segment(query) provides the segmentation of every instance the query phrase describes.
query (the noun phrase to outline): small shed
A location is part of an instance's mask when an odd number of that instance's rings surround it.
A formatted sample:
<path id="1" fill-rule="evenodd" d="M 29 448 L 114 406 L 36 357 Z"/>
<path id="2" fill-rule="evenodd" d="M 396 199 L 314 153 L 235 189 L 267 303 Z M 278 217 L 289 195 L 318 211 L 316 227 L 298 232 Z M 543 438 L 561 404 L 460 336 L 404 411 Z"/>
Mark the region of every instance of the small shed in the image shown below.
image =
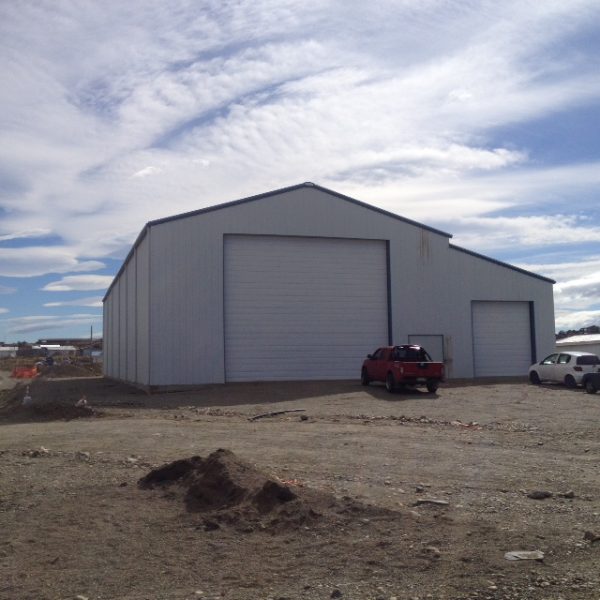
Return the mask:
<path id="1" fill-rule="evenodd" d="M 600 356 L 600 334 L 584 334 L 580 335 L 577 335 L 557 340 L 556 345 L 556 351 L 578 351 L 592 353 Z"/>

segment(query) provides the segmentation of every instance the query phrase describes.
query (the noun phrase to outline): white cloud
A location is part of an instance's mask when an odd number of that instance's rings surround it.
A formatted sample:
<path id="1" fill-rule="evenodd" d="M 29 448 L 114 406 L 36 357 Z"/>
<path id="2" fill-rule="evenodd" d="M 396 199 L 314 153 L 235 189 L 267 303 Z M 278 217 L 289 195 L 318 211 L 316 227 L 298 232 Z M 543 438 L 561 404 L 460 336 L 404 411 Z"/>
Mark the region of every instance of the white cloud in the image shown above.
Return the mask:
<path id="1" fill-rule="evenodd" d="M 43 304 L 44 307 L 77 306 L 99 308 L 103 307 L 102 297 L 88 297 L 74 300 L 66 301 L 48 302 Z"/>
<path id="2" fill-rule="evenodd" d="M 9 312 L 9 309 L 4 308 L 0 307 L 0 314 L 3 314 Z"/>
<path id="3" fill-rule="evenodd" d="M 74 291 L 105 290 L 113 280 L 113 276 L 95 275 L 76 275 L 74 276 L 66 276 L 57 281 L 46 284 L 42 289 L 45 291 L 59 292 Z"/>
<path id="4" fill-rule="evenodd" d="M 12 287 L 1 285 L 0 286 L 0 294 L 12 294 L 16 292 L 18 290 L 17 289 Z"/>
<path id="5" fill-rule="evenodd" d="M 587 242 L 597 242 L 600 238 L 600 226 L 593 226 L 584 218 L 572 215 L 556 214 L 550 214 L 542 216 L 458 218 L 455 230 L 455 242 L 460 245 L 482 249 L 494 249 L 510 247 L 543 246 L 575 244 Z"/>
<path id="6" fill-rule="evenodd" d="M 152 166 L 148 166 L 134 173 L 133 173 L 132 177 L 146 177 L 150 175 L 160 173 L 162 169 Z"/>
<path id="7" fill-rule="evenodd" d="M 58 273 L 86 271 L 104 268 L 104 263 L 95 260 L 81 261 L 77 256 L 77 250 L 73 248 L 37 246 L 33 247 L 11 248 L 0 248 L 0 275 L 12 277 L 28 277 L 50 273 Z"/>
<path id="8" fill-rule="evenodd" d="M 85 331 L 92 325 L 96 325 L 102 321 L 101 315 L 89 314 L 75 314 L 63 316 L 31 316 L 6 319 L 2 322 L 6 324 L 6 332 L 11 335 L 45 331 L 50 330 L 66 329 L 72 327 L 80 328 Z"/>
<path id="9" fill-rule="evenodd" d="M 582 311 L 556 310 L 556 331 L 562 330 L 564 331 L 571 330 L 579 330 L 579 329 L 600 323 L 600 308 L 599 310 L 589 311 Z"/>
<path id="10" fill-rule="evenodd" d="M 0 242 L 5 241 L 18 239 L 31 238 L 41 237 L 47 235 L 52 232 L 49 229 L 36 228 L 38 229 L 34 229 L 22 231 L 18 231 L 2 234 L 0 234 Z"/>
<path id="11" fill-rule="evenodd" d="M 184 0 L 173 7 L 157 0 L 126 3 L 8 3 L 4 8 L 0 31 L 6 50 L 1 61 L 3 126 L 0 135 L 0 241 L 51 236 L 61 245 L 0 248 L 0 275 L 16 277 L 87 272 L 103 267 L 102 258 L 123 257 L 146 221 L 309 180 L 455 234 L 455 243 L 489 253 L 518 246 L 537 250 L 550 244 L 575 245 L 599 239 L 598 220 L 581 217 L 595 209 L 600 170 L 598 162 L 544 165 L 534 149 L 495 139 L 494 131 L 505 126 L 520 126 L 598 101 L 600 90 L 593 49 L 572 42 L 592 32 L 600 17 L 600 8 L 595 0 L 457 3 L 440 0 L 364 3 L 283 0 L 213 3 L 208 11 Z M 46 289 L 81 289 L 82 282 L 60 280 Z M 510 209 L 512 217 L 491 214 Z"/>

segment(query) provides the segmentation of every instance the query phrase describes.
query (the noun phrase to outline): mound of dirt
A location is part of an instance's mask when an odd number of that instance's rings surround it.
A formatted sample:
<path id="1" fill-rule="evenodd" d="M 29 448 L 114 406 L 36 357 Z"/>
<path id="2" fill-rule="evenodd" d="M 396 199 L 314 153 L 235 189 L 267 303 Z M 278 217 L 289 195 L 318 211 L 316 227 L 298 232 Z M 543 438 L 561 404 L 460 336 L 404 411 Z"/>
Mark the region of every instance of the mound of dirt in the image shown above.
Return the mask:
<path id="1" fill-rule="evenodd" d="M 26 392 L 26 386 L 19 385 L 14 388 L 3 393 L 0 402 L 0 420 L 19 422 L 64 420 L 68 420 L 101 416 L 100 412 L 88 406 L 76 406 L 72 403 L 52 401 L 42 402 L 37 401 L 27 405 L 23 405 L 23 399 Z M 36 393 L 32 391 L 32 396 Z"/>
<path id="2" fill-rule="evenodd" d="M 42 404 L 37 404 L 26 406 L 19 405 L 8 411 L 0 411 L 0 418 L 11 421 L 40 421 L 69 420 L 94 417 L 100 416 L 100 413 L 89 407 L 85 406 L 77 407 L 73 405 L 57 403 L 58 402 L 49 402 Z"/>
<path id="3" fill-rule="evenodd" d="M 46 378 L 81 377 L 92 377 L 102 375 L 102 366 L 96 363 L 82 364 L 55 364 L 51 366 L 42 366 L 39 370 L 40 375 Z"/>
<path id="4" fill-rule="evenodd" d="M 175 461 L 154 470 L 139 480 L 138 484 L 141 489 L 168 489 L 170 497 L 182 496 L 188 511 L 202 513 L 205 529 L 217 529 L 223 525 L 234 525 L 243 529 L 284 529 L 295 528 L 324 518 L 329 521 L 342 518 L 345 514 L 361 512 L 367 513 L 378 512 L 382 510 L 361 505 L 349 499 L 338 500 L 332 495 L 302 486 L 286 484 L 266 474 L 226 449 L 218 449 L 206 458 L 198 456 Z"/>

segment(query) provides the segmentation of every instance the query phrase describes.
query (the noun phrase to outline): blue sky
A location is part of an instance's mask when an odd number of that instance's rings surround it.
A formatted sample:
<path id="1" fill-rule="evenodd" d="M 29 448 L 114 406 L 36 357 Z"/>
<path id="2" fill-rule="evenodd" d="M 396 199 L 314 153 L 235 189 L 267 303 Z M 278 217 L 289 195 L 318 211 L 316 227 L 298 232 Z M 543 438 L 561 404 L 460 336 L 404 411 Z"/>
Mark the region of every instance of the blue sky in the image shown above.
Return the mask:
<path id="1" fill-rule="evenodd" d="M 321 185 L 453 234 L 453 243 L 555 279 L 556 329 L 576 328 L 600 322 L 600 4 L 597 0 L 525 1 L 376 0 L 372 2 L 246 0 L 223 3 L 194 1 L 67 2 L 35 0 L 0 4 L 0 340 L 10 341 L 69 336 L 83 337 L 101 330 L 101 297 L 146 221 L 307 181 Z"/>

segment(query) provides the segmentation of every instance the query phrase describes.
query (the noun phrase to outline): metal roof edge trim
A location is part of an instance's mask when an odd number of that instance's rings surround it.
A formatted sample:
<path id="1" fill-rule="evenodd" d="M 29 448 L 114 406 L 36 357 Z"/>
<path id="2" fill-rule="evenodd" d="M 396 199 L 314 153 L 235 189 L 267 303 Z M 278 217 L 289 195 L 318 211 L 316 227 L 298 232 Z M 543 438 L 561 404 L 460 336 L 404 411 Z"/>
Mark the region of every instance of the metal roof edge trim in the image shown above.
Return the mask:
<path id="1" fill-rule="evenodd" d="M 130 249 L 118 271 L 117 271 L 102 300 L 103 304 L 105 302 L 110 292 L 121 275 L 134 253 L 136 249 L 139 245 L 147 233 L 149 229 L 149 223 L 146 223 Z"/>
<path id="2" fill-rule="evenodd" d="M 478 253 L 450 243 L 449 247 L 457 251 L 462 252 L 498 265 L 521 273 L 553 284 L 557 284 L 555 280 L 543 276 L 510 264 Z"/>

